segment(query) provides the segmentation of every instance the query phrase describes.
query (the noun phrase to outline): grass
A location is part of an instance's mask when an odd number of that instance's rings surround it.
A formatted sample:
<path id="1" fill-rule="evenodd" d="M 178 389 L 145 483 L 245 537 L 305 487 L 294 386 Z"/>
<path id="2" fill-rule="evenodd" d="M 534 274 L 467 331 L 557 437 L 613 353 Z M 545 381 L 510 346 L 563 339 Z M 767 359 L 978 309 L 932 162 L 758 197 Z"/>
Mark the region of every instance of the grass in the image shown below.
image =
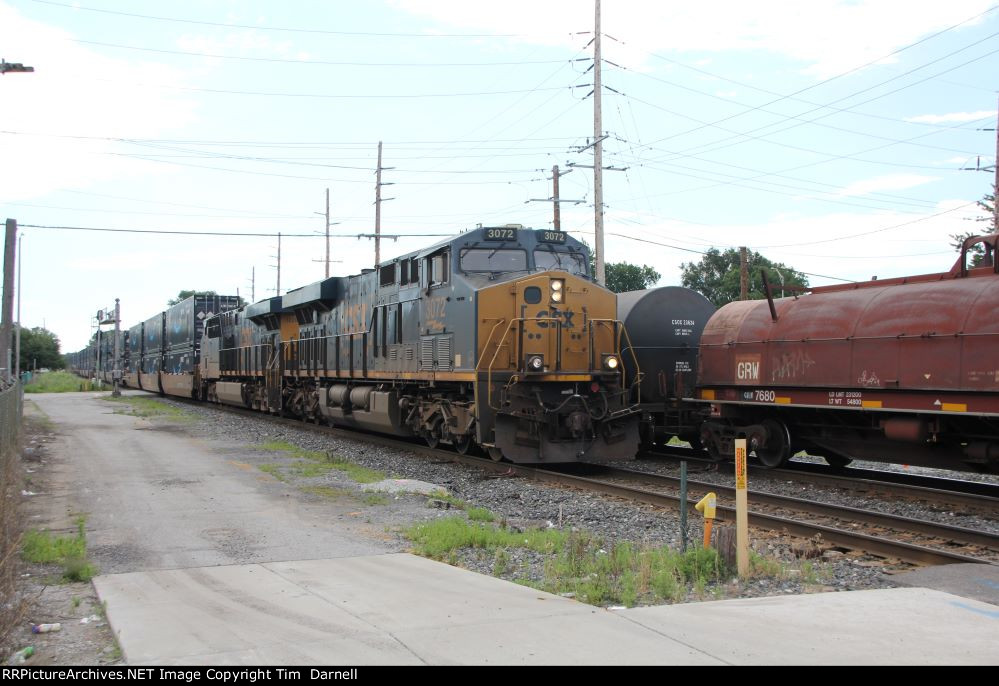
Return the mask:
<path id="1" fill-rule="evenodd" d="M 102 390 L 103 386 L 98 382 L 87 380 L 65 371 L 57 371 L 35 375 L 30 383 L 26 385 L 24 389 L 25 393 L 57 393 Z"/>
<path id="2" fill-rule="evenodd" d="M 413 526 L 403 532 L 413 543 L 418 554 L 440 560 L 456 562 L 462 549 L 482 549 L 493 556 L 493 574 L 499 576 L 510 572 L 510 550 L 520 548 L 545 555 L 543 580 L 539 582 L 519 577 L 516 581 L 548 592 L 573 596 L 583 602 L 596 605 L 618 604 L 630 607 L 642 602 L 678 602 L 690 596 L 705 597 L 710 587 L 723 583 L 733 572 L 726 568 L 715 550 L 698 549 L 680 553 L 664 547 L 657 548 L 621 542 L 606 550 L 599 538 L 584 532 L 569 533 L 556 529 L 531 529 L 523 532 L 457 516 Z"/>
<path id="3" fill-rule="evenodd" d="M 387 475 L 383 472 L 371 469 L 352 463 L 343 456 L 324 452 L 307 450 L 283 441 L 272 441 L 258 445 L 255 449 L 271 452 L 284 453 L 298 459 L 288 466 L 289 471 L 299 476 L 308 478 L 322 476 L 334 470 L 342 472 L 354 481 L 360 483 L 372 483 L 386 479 Z M 286 480 L 274 472 L 269 472 L 281 480 Z M 270 465 L 273 469 L 277 470 L 277 465 Z"/>
<path id="4" fill-rule="evenodd" d="M 63 566 L 63 580 L 68 581 L 89 581 L 97 572 L 96 567 L 87 560 L 85 536 L 85 517 L 76 518 L 77 534 L 72 536 L 54 536 L 51 532 L 34 530 L 25 533 L 22 544 L 22 556 L 26 561 L 45 564 L 59 564 Z"/>
<path id="5" fill-rule="evenodd" d="M 185 421 L 190 421 L 195 418 L 191 413 L 185 410 L 163 402 L 159 399 L 139 396 L 123 396 L 116 398 L 109 396 L 103 399 L 109 402 L 122 405 L 125 409 L 115 410 L 114 414 L 126 414 L 143 418 L 158 417 L 164 417 L 172 420 Z"/>
<path id="6" fill-rule="evenodd" d="M 319 485 L 306 486 L 301 489 L 305 492 L 325 498 L 334 500 L 346 497 L 352 497 L 352 492 L 345 489 Z"/>

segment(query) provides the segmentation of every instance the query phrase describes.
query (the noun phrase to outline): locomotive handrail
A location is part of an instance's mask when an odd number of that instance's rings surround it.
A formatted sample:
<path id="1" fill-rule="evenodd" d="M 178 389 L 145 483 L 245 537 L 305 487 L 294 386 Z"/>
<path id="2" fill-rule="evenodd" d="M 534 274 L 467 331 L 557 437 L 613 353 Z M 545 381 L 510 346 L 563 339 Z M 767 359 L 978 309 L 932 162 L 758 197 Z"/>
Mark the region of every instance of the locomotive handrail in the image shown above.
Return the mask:
<path id="1" fill-rule="evenodd" d="M 593 357 L 595 347 L 593 343 L 592 328 L 594 323 L 600 323 L 604 324 L 611 323 L 614 325 L 613 335 L 615 339 L 616 354 L 622 358 L 621 334 L 627 339 L 627 348 L 632 358 L 636 370 L 635 377 L 635 383 L 638 384 L 642 377 L 642 373 L 637 358 L 634 351 L 634 347 L 626 328 L 621 320 L 613 319 L 589 319 L 587 323 L 590 342 L 591 368 L 594 364 Z M 627 373 L 622 363 L 621 373 L 622 375 L 622 388 L 627 387 Z M 641 389 L 639 384 L 638 389 L 638 402 L 640 402 L 640 393 Z"/>

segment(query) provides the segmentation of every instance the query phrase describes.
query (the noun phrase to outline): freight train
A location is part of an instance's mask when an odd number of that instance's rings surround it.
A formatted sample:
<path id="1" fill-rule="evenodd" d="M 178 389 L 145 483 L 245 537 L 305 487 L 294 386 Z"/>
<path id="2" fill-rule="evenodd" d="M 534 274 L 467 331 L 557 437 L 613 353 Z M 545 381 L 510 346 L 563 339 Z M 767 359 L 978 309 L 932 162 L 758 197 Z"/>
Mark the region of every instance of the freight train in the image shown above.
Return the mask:
<path id="1" fill-rule="evenodd" d="M 634 458 L 638 448 L 640 412 L 630 400 L 637 378 L 627 375 L 620 359 L 625 330 L 616 317 L 616 295 L 591 281 L 589 249 L 565 232 L 509 226 L 479 228 L 347 277 L 333 277 L 245 307 L 229 296 L 199 296 L 187 300 L 126 331 L 123 380 L 128 386 L 297 417 L 301 420 L 423 438 L 429 445 L 449 444 L 464 453 L 476 445 L 494 458 L 523 463 L 547 463 Z M 87 373 L 95 354 L 88 350 L 71 356 L 70 366 Z M 108 379 L 107 364 L 98 373 Z"/>
<path id="2" fill-rule="evenodd" d="M 748 448 L 764 466 L 778 467 L 799 451 L 823 457 L 833 466 L 859 459 L 999 473 L 999 260 L 995 260 L 999 234 L 967 238 L 957 261 L 948 272 L 815 288 L 801 297 L 732 302 L 716 310 L 701 295 L 677 288 L 620 295 L 618 316 L 626 323 L 643 376 L 641 383 L 642 435 L 646 445 L 679 435 L 717 459 L 733 456 L 735 438 L 747 438 Z M 985 248 L 981 267 L 968 267 L 968 256 L 976 244 Z"/>
<path id="3" fill-rule="evenodd" d="M 718 460 L 732 457 L 736 438 L 746 438 L 750 452 L 766 467 L 778 467 L 801 450 L 839 466 L 860 459 L 999 473 L 999 235 L 969 238 L 949 272 L 814 288 L 805 295 L 730 303 L 718 309 L 694 290 L 668 287 L 615 295 L 591 282 L 587 247 L 563 233 L 508 226 L 477 229 L 346 278 L 335 277 L 245 307 L 225 296 L 189 300 L 123 333 L 125 381 L 130 386 L 294 416 L 305 420 L 423 438 L 430 444 L 447 443 L 464 453 L 476 445 L 495 458 L 528 463 L 631 459 L 639 450 L 679 439 Z M 110 366 L 94 371 L 95 349 L 69 355 L 71 368 L 110 380 Z M 968 254 L 976 244 L 986 249 L 982 266 L 968 267 Z M 103 341 L 103 360 L 109 360 L 111 344 Z"/>

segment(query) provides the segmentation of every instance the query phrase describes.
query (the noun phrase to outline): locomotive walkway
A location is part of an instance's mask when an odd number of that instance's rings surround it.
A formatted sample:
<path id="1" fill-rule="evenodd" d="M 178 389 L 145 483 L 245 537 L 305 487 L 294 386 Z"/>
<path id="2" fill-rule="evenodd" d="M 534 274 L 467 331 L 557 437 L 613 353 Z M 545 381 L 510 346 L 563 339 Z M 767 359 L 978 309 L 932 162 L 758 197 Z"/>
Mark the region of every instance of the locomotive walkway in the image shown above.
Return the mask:
<path id="1" fill-rule="evenodd" d="M 293 500 L 239 460 L 238 454 L 173 431 L 140 429 L 135 418 L 115 414 L 83 394 L 34 397 L 60 430 L 53 462 L 65 475 L 64 508 L 87 512 L 88 539 L 105 574 L 94 582 L 127 661 L 133 665 L 166 665 L 573 664 L 999 664 L 999 566 L 956 565 L 913 573 L 911 588 L 733 600 L 628 609 L 603 609 L 400 552 L 333 504 L 311 505 Z"/>

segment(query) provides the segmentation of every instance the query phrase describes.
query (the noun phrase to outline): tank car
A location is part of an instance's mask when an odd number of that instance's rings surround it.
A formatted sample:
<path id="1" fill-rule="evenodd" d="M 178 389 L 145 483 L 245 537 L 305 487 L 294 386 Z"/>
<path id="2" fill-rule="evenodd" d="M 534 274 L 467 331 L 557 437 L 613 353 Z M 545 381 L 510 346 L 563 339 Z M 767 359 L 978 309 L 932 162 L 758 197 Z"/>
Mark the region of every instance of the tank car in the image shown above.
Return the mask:
<path id="1" fill-rule="evenodd" d="M 642 448 L 648 449 L 655 443 L 664 443 L 674 436 L 699 446 L 700 426 L 705 410 L 699 405 L 684 400 L 695 392 L 699 343 L 703 329 L 716 309 L 703 295 L 692 290 L 671 286 L 621 293 L 617 297 L 618 316 L 627 331 L 626 347 L 622 354 L 625 368 L 632 377 L 639 376 L 640 381 L 634 388 L 633 400 L 642 412 L 641 425 Z"/>
<path id="2" fill-rule="evenodd" d="M 312 421 L 423 438 L 431 445 L 447 442 L 463 453 L 477 444 L 495 458 L 524 463 L 540 463 L 633 458 L 637 452 L 639 412 L 630 398 L 637 374 L 621 367 L 623 326 L 616 316 L 615 295 L 589 280 L 589 250 L 564 232 L 510 226 L 478 228 L 416 252 L 394 258 L 354 276 L 330 278 L 208 321 L 200 366 L 201 396 L 219 402 L 290 414 Z"/>
<path id="3" fill-rule="evenodd" d="M 700 345 L 698 384 L 691 401 L 710 408 L 710 417 L 702 424 L 700 440 L 713 456 L 731 456 L 735 437 L 746 436 L 751 451 L 767 466 L 779 466 L 798 450 L 825 457 L 832 464 L 844 464 L 855 458 L 959 469 L 999 471 L 999 261 L 994 259 L 999 234 L 966 240 L 961 256 L 949 272 L 816 288 L 802 297 L 733 302 L 719 309 L 705 326 Z M 969 248 L 982 243 L 988 251 L 984 267 L 966 267 Z"/>

